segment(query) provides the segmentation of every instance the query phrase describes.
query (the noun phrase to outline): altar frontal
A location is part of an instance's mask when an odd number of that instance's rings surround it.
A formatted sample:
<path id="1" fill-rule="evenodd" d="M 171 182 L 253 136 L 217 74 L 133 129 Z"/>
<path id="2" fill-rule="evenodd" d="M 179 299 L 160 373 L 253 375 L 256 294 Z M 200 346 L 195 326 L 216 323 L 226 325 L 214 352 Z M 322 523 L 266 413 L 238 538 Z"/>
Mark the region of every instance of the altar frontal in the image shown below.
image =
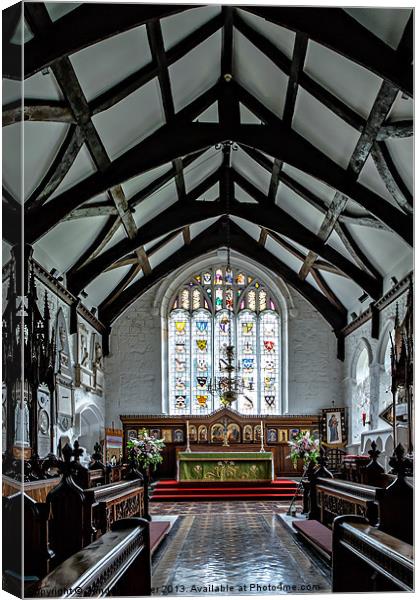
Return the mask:
<path id="1" fill-rule="evenodd" d="M 207 482 L 219 482 L 223 481 L 242 482 L 265 482 L 273 480 L 273 457 L 271 452 L 179 452 L 177 466 L 177 481 L 182 482 L 196 481 Z"/>

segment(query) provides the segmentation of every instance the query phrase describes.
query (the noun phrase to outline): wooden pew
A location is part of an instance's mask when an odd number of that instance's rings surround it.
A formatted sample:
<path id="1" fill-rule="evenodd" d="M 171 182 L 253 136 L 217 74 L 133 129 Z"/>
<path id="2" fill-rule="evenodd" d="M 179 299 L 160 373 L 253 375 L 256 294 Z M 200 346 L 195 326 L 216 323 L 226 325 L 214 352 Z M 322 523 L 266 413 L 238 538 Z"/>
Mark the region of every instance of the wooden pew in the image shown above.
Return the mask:
<path id="1" fill-rule="evenodd" d="M 376 482 L 380 478 L 391 483 L 384 488 L 354 483 L 317 475 L 323 473 L 323 455 L 320 459 L 321 467 L 310 475 L 307 488 L 309 496 L 309 520 L 294 521 L 293 525 L 299 534 L 316 549 L 327 562 L 331 563 L 333 548 L 333 534 L 331 530 L 338 518 L 345 516 L 349 518 L 361 518 L 365 524 L 407 543 L 412 543 L 413 529 L 412 521 L 413 507 L 413 488 L 405 476 L 407 466 L 403 448 L 398 445 L 389 463 L 395 471 L 395 475 L 383 479 L 382 467 L 371 467 Z M 373 448 L 376 458 L 379 453 Z"/>
<path id="2" fill-rule="evenodd" d="M 333 540 L 332 579 L 332 592 L 346 592 L 413 591 L 413 546 L 388 534 L 369 524 L 365 518 L 354 516 L 341 516 L 334 521 Z"/>
<path id="3" fill-rule="evenodd" d="M 147 520 L 139 518 L 132 518 L 119 521 L 113 524 L 111 530 L 83 549 L 68 558 L 49 574 L 34 588 L 33 593 L 34 597 L 44 597 L 69 598 L 85 596 L 103 597 L 108 595 L 119 596 L 151 596 L 151 569 L 149 524 Z"/>

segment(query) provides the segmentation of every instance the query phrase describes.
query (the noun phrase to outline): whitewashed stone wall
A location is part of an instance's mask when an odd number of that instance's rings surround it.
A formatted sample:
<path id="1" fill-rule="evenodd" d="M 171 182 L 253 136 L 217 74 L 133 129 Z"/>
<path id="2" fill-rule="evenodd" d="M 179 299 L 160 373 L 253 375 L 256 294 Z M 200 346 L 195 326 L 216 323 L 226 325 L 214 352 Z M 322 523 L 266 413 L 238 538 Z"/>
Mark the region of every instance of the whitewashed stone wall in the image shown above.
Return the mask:
<path id="1" fill-rule="evenodd" d="M 110 354 L 105 360 L 105 376 L 107 388 L 106 409 L 106 425 L 120 427 L 119 414 L 154 414 L 162 412 L 162 325 L 158 307 L 153 305 L 157 290 L 155 286 L 130 307 L 113 325 L 110 342 Z M 312 414 L 322 407 L 330 406 L 333 398 L 338 406 L 342 405 L 343 399 L 341 389 L 343 364 L 336 359 L 336 341 L 329 325 L 310 304 L 291 289 L 294 307 L 289 313 L 288 402 L 288 414 Z"/>
<path id="2" fill-rule="evenodd" d="M 345 338 L 345 357 L 343 385 L 344 403 L 348 408 L 349 424 L 349 441 L 352 452 L 364 452 L 369 449 L 370 441 L 376 441 L 380 450 L 384 450 L 383 463 L 388 457 L 385 453 L 385 447 L 388 454 L 392 449 L 389 443 L 391 429 L 385 421 L 379 418 L 378 414 L 392 401 L 390 389 L 390 377 L 385 373 L 384 362 L 389 336 L 389 332 L 395 322 L 396 306 L 398 302 L 400 319 L 405 315 L 406 309 L 407 291 L 405 293 L 383 310 L 380 314 L 380 334 L 378 340 L 371 338 L 371 324 L 370 320 L 357 329 Z M 366 425 L 360 437 L 354 435 L 354 425 L 356 414 L 354 403 L 355 377 L 355 367 L 359 353 L 363 347 L 367 347 L 370 358 L 370 414 Z"/>

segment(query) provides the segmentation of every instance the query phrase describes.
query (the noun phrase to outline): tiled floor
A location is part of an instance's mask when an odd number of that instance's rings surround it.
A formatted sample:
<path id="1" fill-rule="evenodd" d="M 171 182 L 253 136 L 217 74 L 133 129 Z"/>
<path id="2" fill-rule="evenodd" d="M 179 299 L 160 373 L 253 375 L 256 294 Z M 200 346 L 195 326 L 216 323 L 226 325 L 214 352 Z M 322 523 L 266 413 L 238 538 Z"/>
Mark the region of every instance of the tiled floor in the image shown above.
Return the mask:
<path id="1" fill-rule="evenodd" d="M 209 513 L 218 514 L 228 514 L 232 513 L 236 514 L 273 513 L 279 513 L 286 512 L 289 506 L 289 502 L 267 501 L 240 501 L 230 502 L 210 501 L 208 502 L 151 502 L 150 507 L 150 511 L 151 515 L 185 515 Z"/>
<path id="2" fill-rule="evenodd" d="M 210 502 L 202 503 L 152 504 L 152 514 L 160 513 L 171 506 L 172 514 L 181 515 L 154 564 L 152 582 L 154 595 L 237 595 L 329 592 L 331 588 L 329 581 L 295 541 L 294 537 L 280 521 L 275 513 L 287 511 L 287 504 L 280 505 L 276 502 Z"/>

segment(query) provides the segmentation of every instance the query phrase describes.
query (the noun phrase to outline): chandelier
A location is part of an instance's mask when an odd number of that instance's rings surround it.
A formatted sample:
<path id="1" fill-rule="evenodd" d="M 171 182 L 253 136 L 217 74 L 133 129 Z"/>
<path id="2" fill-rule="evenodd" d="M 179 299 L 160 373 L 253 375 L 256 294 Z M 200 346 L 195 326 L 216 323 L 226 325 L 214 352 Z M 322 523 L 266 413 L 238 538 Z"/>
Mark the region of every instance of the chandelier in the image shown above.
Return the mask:
<path id="1" fill-rule="evenodd" d="M 228 308 L 227 326 L 228 330 L 228 341 L 224 349 L 226 360 L 223 359 L 223 366 L 222 370 L 224 374 L 218 378 L 215 378 L 213 389 L 213 393 L 219 395 L 220 403 L 222 406 L 229 407 L 236 401 L 243 390 L 242 380 L 238 375 L 239 369 L 237 364 L 235 367 L 235 347 L 232 340 L 232 320 L 233 306 Z M 229 216 L 230 212 L 230 187 L 227 185 L 226 196 L 226 238 L 227 254 L 226 269 L 225 273 L 232 272 L 230 257 L 231 255 L 231 241 L 230 220 Z M 217 146 L 222 148 L 223 156 L 223 166 L 229 168 L 230 166 L 231 151 L 237 149 L 232 141 L 226 141 Z"/>

